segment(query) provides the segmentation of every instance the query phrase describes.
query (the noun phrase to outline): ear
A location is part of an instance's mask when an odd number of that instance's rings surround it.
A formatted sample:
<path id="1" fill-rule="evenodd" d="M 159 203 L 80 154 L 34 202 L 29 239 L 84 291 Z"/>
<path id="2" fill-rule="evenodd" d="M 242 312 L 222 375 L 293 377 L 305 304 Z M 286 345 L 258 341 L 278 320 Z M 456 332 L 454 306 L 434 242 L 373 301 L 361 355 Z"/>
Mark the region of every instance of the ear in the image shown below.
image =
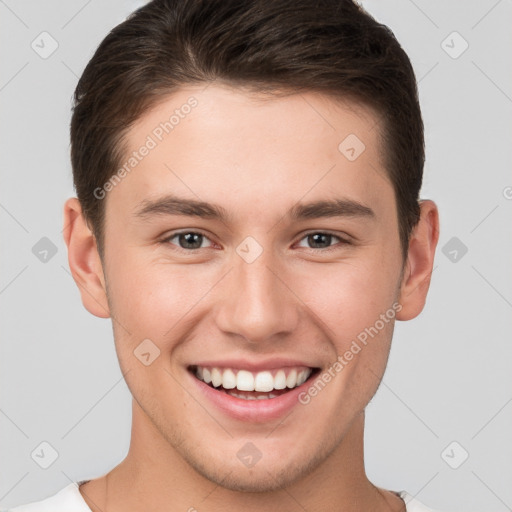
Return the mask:
<path id="1" fill-rule="evenodd" d="M 430 200 L 421 200 L 420 205 L 420 220 L 411 233 L 406 264 L 400 288 L 399 302 L 403 307 L 396 315 L 397 320 L 409 320 L 418 316 L 424 307 L 432 273 L 435 252 L 439 236 L 439 216 L 436 204 Z"/>
<path id="2" fill-rule="evenodd" d="M 68 260 L 71 273 L 79 289 L 83 305 L 91 314 L 103 318 L 110 318 L 110 313 L 107 299 L 105 282 L 101 260 L 97 249 L 96 240 L 83 215 L 81 206 L 77 198 L 73 197 L 65 202 L 63 215 L 64 225 L 63 236 L 68 249 Z"/>

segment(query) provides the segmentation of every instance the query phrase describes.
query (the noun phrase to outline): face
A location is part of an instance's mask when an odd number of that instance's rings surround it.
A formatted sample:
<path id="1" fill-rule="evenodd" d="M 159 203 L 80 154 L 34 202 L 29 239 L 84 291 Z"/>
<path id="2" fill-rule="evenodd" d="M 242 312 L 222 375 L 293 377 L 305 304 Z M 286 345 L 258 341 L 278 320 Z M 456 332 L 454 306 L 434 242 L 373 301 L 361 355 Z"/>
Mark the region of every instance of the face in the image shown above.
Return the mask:
<path id="1" fill-rule="evenodd" d="M 127 135 L 126 172 L 107 187 L 104 270 L 119 362 L 137 406 L 136 413 L 168 449 L 176 452 L 203 476 L 230 489 L 267 491 L 281 487 L 312 471 L 340 446 L 346 432 L 374 394 L 385 369 L 400 295 L 402 263 L 394 191 L 381 162 L 378 120 L 371 110 L 349 103 L 340 103 L 315 93 L 268 98 L 216 85 L 181 89 L 143 116 Z"/>

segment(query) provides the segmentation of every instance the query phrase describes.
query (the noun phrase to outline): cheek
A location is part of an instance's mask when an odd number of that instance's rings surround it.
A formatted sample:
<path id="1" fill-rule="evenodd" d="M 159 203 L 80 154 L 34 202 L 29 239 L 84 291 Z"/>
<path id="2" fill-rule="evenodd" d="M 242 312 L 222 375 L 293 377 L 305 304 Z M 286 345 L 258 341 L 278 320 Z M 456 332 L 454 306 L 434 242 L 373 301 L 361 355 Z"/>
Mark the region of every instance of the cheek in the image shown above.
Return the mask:
<path id="1" fill-rule="evenodd" d="M 340 336 L 344 339 L 348 337 L 355 336 L 366 327 L 374 324 L 381 314 L 391 307 L 395 299 L 397 283 L 395 277 L 395 271 L 391 272 L 380 262 L 360 261 L 338 263 L 334 265 L 327 265 L 323 268 L 319 267 L 294 278 L 295 288 L 301 287 L 297 292 L 330 329 L 330 335 L 336 338 Z"/>
<path id="2" fill-rule="evenodd" d="M 335 271 L 331 269 L 328 273 L 310 273 L 295 281 L 301 284 L 304 300 L 325 327 L 324 332 L 330 339 L 340 363 L 333 372 L 341 377 L 337 382 L 359 398 L 373 394 L 384 371 L 389 353 L 396 312 L 398 306 L 396 293 L 398 270 L 388 262 L 366 261 L 356 262 L 337 265 Z"/>
<path id="3" fill-rule="evenodd" d="M 173 265 L 147 259 L 134 257 L 119 257 L 109 266 L 108 279 L 110 299 L 115 319 L 127 329 L 117 329 L 125 340 L 126 346 L 127 331 L 131 332 L 129 348 L 146 338 L 153 339 L 160 347 L 174 337 L 169 334 L 173 329 L 177 332 L 181 332 L 182 324 L 186 323 L 187 315 L 193 315 L 196 306 L 212 287 L 216 274 L 210 269 L 196 265 Z"/>

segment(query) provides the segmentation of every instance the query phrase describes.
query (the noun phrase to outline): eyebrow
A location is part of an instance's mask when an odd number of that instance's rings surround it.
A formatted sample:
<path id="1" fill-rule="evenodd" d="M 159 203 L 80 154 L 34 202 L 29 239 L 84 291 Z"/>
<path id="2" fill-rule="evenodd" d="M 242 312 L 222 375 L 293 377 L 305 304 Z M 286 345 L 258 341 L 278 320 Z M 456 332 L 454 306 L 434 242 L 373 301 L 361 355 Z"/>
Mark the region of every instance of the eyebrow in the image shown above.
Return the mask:
<path id="1" fill-rule="evenodd" d="M 143 200 L 135 211 L 135 217 L 146 220 L 156 216 L 170 216 L 174 215 L 189 216 L 218 220 L 228 222 L 232 217 L 222 206 L 202 201 L 182 198 L 170 195 L 152 200 Z M 294 221 L 323 218 L 343 217 L 376 219 L 375 212 L 369 207 L 351 199 L 345 199 L 322 200 L 306 203 L 297 203 L 287 212 L 286 216 Z"/>

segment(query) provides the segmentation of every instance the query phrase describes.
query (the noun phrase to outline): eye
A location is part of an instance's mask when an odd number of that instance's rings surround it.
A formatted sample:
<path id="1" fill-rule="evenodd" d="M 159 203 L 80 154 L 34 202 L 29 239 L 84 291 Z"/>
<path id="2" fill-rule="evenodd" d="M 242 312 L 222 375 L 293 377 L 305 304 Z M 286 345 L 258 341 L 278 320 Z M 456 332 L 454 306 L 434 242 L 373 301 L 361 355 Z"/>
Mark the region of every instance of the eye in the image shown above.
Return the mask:
<path id="1" fill-rule="evenodd" d="M 205 235 L 199 232 L 187 231 L 175 233 L 161 241 L 164 243 L 170 243 L 174 245 L 178 245 L 179 249 L 190 250 L 195 250 L 210 246 L 203 246 L 203 242 L 206 240 L 210 241 Z M 177 244 L 171 241 L 177 238 Z"/>
<path id="2" fill-rule="evenodd" d="M 307 240 L 307 243 L 314 245 L 307 248 L 316 249 L 330 249 L 335 247 L 330 244 L 335 239 L 342 243 L 340 245 L 350 244 L 350 242 L 338 236 L 329 233 L 323 232 L 312 232 L 303 237 L 301 240 Z"/>
<path id="3" fill-rule="evenodd" d="M 176 246 L 180 249 L 190 252 L 196 250 L 212 246 L 213 245 L 207 236 L 200 232 L 190 231 L 174 232 L 169 236 L 162 240 L 162 243 L 167 244 L 169 243 Z M 349 241 L 331 233 L 323 232 L 312 232 L 305 235 L 300 241 L 306 240 L 309 245 L 307 248 L 312 249 L 323 249 L 324 251 L 336 248 L 336 245 L 349 245 Z M 338 240 L 338 244 L 332 244 L 333 240 Z M 207 241 L 209 245 L 203 245 Z M 299 243 L 299 246 L 304 246 Z"/>

